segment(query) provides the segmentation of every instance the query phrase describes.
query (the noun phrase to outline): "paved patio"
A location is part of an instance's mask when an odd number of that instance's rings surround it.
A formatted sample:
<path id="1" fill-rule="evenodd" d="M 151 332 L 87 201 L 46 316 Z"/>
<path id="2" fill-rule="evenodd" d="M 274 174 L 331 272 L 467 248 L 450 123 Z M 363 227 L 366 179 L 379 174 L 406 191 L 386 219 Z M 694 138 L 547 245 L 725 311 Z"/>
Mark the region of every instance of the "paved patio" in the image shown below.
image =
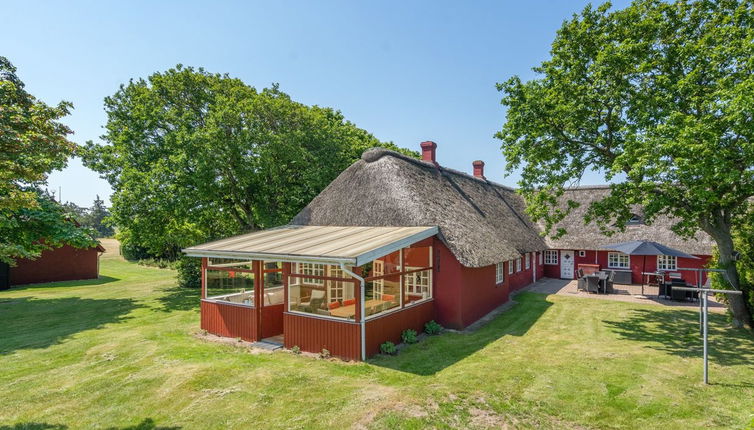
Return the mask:
<path id="1" fill-rule="evenodd" d="M 547 294 L 554 294 L 575 297 L 579 297 L 604 300 L 611 300 L 638 303 L 652 304 L 670 307 L 691 308 L 699 308 L 699 302 L 695 301 L 673 301 L 659 297 L 659 287 L 644 285 L 644 296 L 641 298 L 641 285 L 637 284 L 627 285 L 614 284 L 615 293 L 611 294 L 601 294 L 587 293 L 583 291 L 577 291 L 577 281 L 558 279 L 544 278 L 527 288 L 530 291 Z M 709 310 L 715 312 L 724 312 L 726 308 L 724 304 L 718 302 L 711 296 L 709 302 Z"/>

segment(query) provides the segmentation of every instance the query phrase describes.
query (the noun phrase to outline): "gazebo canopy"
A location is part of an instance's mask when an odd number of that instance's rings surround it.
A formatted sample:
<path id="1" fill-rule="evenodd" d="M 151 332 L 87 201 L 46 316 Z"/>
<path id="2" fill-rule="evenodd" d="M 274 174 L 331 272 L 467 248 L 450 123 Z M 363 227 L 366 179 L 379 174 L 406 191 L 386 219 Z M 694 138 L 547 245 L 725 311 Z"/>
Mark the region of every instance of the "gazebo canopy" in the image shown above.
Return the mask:
<path id="1" fill-rule="evenodd" d="M 629 255 L 664 255 L 685 258 L 698 259 L 698 257 L 669 247 L 656 242 L 643 240 L 635 240 L 602 246 L 601 249 L 617 251 Z"/>

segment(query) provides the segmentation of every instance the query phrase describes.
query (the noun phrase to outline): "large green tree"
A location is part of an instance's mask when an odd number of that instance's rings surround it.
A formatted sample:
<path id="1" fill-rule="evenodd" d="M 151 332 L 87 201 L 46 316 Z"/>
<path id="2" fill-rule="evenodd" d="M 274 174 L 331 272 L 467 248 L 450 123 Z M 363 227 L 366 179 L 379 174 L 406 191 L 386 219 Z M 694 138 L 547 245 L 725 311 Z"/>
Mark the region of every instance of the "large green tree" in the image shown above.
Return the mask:
<path id="1" fill-rule="evenodd" d="M 568 233 L 551 229 L 569 210 L 559 209 L 557 202 L 567 184 L 577 183 L 588 169 L 603 173 L 605 179 L 614 182 L 610 196 L 589 206 L 586 222 L 597 222 L 606 232 L 628 220 L 632 205 L 642 205 L 647 223 L 662 214 L 676 218 L 675 231 L 688 238 L 701 229 L 713 238 L 719 250 L 719 262 L 735 287 L 743 289 L 745 296 L 730 296 L 730 305 L 735 324 L 751 324 L 751 309 L 746 306 L 753 287 L 739 278 L 734 258 L 732 231 L 744 221 L 754 189 L 754 5 L 751 0 L 686 1 L 637 0 L 624 10 L 612 10 L 608 3 L 596 8 L 589 6 L 561 26 L 552 45 L 551 57 L 533 70 L 540 76 L 525 82 L 516 76 L 497 86 L 504 94 L 502 102 L 507 108 L 507 121 L 498 135 L 509 168 L 522 167 L 521 189 L 529 202 L 532 216 L 545 222 L 551 235 Z"/>
<path id="2" fill-rule="evenodd" d="M 170 258 L 177 256 L 180 248 L 210 239 L 283 224 L 289 220 L 367 148 L 380 145 L 398 148 L 380 142 L 370 134 L 345 120 L 339 111 L 295 102 L 276 86 L 259 91 L 238 79 L 180 65 L 163 73 L 156 73 L 145 79 L 132 80 L 104 101 L 108 119 L 102 145 L 89 143 L 85 157 L 86 164 L 103 175 L 113 187 L 111 218 L 119 228 L 119 237 L 132 245 L 145 248 L 152 255 Z"/>
<path id="3" fill-rule="evenodd" d="M 70 129 L 58 120 L 68 115 L 71 105 L 67 102 L 61 102 L 56 106 L 50 106 L 32 96 L 24 88 L 24 84 L 16 74 L 16 68 L 4 57 L 0 56 L 0 262 L 12 264 L 19 258 L 37 258 L 43 250 L 66 243 L 82 247 L 94 244 L 88 232 L 77 227 L 74 222 L 68 219 L 59 204 L 40 190 L 51 171 L 65 167 L 68 159 L 75 151 L 76 145 L 67 139 Z"/>

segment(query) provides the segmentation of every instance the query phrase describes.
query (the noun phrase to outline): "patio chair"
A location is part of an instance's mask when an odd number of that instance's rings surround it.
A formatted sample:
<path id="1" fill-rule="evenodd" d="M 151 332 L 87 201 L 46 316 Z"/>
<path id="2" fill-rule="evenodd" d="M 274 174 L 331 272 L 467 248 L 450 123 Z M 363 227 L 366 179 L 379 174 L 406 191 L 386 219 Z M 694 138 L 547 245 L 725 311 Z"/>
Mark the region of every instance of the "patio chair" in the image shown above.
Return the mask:
<path id="1" fill-rule="evenodd" d="M 596 276 L 587 276 L 589 277 L 585 277 L 586 281 L 586 291 L 589 293 L 599 293 L 599 278 Z"/>
<path id="2" fill-rule="evenodd" d="M 585 278 L 582 276 L 578 278 L 577 285 L 577 292 L 580 291 L 586 291 L 586 278 Z"/>
<path id="3" fill-rule="evenodd" d="M 605 281 L 605 290 L 607 294 L 611 294 L 614 293 L 614 279 L 615 273 L 614 271 L 610 271 L 608 276 L 606 280 Z"/>
<path id="4" fill-rule="evenodd" d="M 321 306 L 325 300 L 325 291 L 321 290 L 313 290 L 308 301 L 300 302 L 300 308 L 312 313 L 316 313 L 316 309 L 321 308 Z"/>
<path id="5" fill-rule="evenodd" d="M 579 268 L 577 271 L 577 277 L 579 278 L 583 278 L 584 276 L 584 272 L 582 268 Z"/>
<path id="6" fill-rule="evenodd" d="M 672 287 L 676 286 L 680 286 L 685 287 L 686 285 L 684 281 L 677 282 L 677 280 L 673 280 L 671 287 L 670 296 L 671 300 L 680 300 L 685 301 L 688 296 L 687 291 L 678 289 Z"/>

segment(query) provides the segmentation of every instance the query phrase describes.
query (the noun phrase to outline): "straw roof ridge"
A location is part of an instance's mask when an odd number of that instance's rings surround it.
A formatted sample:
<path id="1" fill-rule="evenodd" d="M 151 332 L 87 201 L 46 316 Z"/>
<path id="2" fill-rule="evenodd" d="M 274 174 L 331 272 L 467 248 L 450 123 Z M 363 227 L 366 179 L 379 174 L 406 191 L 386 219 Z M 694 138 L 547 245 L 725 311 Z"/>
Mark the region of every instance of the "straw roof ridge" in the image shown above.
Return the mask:
<path id="1" fill-rule="evenodd" d="M 526 215 L 523 199 L 511 188 L 480 178 L 380 148 L 366 151 L 360 159 L 344 171 L 292 220 L 290 224 L 311 225 L 419 226 L 435 225 L 439 227 L 440 238 L 463 265 L 469 267 L 483 267 L 502 261 L 518 258 L 522 253 L 543 250 L 547 247 L 536 226 Z"/>

